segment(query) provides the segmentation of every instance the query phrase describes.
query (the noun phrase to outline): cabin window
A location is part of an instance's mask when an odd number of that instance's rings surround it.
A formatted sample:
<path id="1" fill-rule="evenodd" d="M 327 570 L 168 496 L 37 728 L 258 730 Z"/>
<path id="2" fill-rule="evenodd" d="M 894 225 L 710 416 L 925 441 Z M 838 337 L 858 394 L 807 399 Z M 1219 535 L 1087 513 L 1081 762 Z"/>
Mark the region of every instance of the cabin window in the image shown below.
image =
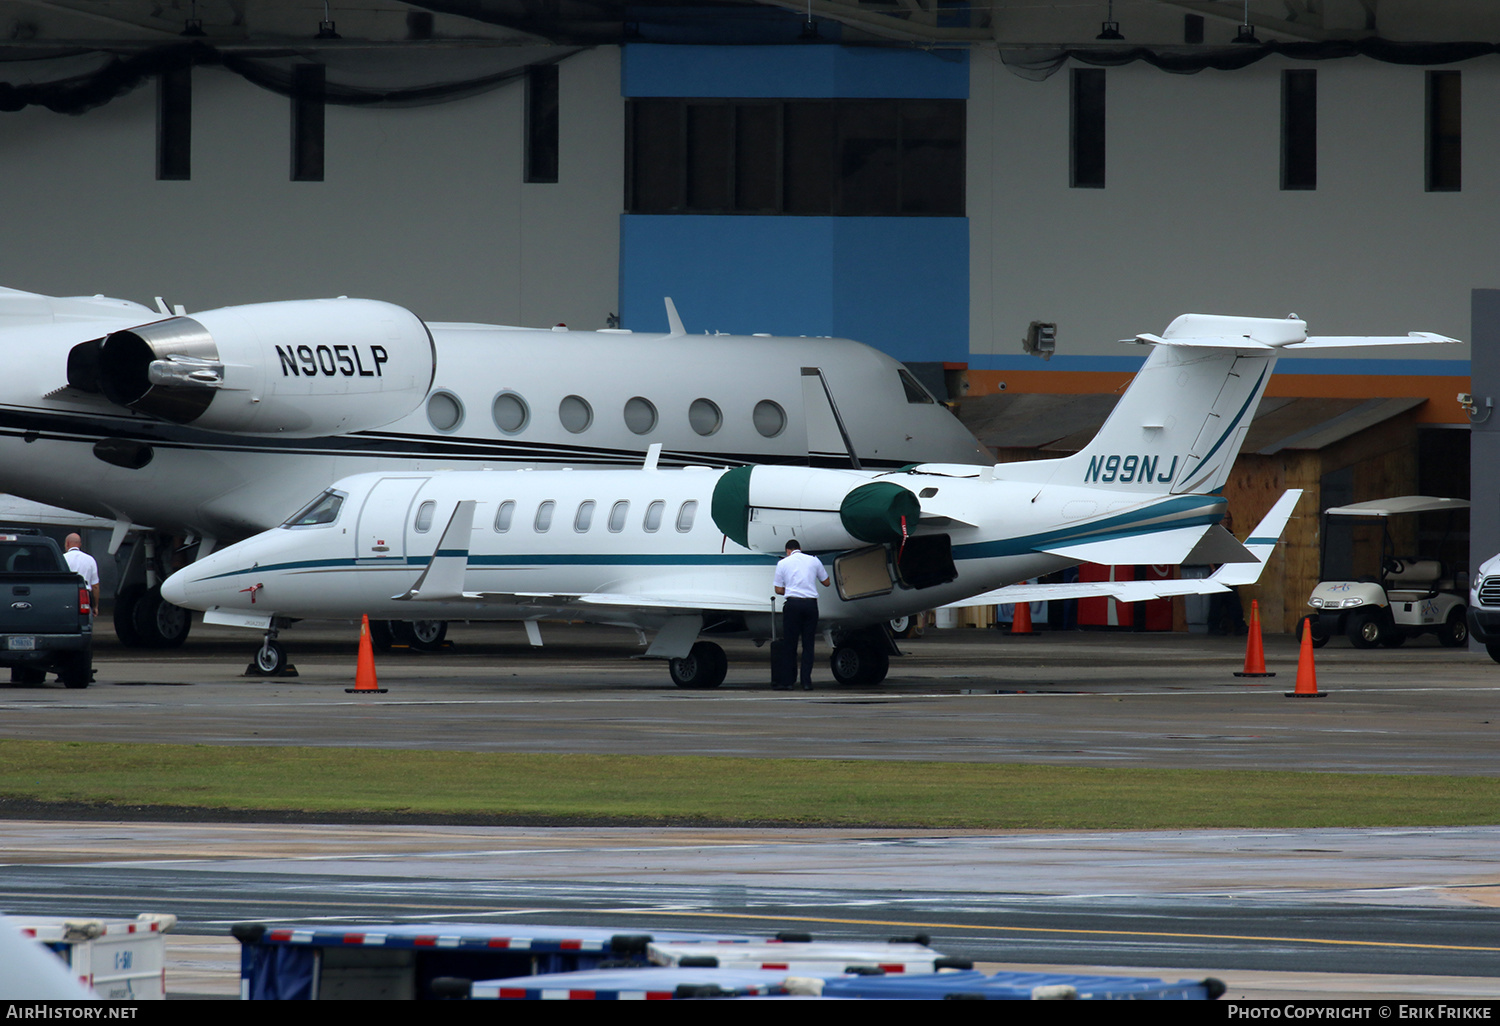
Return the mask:
<path id="1" fill-rule="evenodd" d="M 705 398 L 700 398 L 693 401 L 689 410 L 689 419 L 690 425 L 695 432 L 701 436 L 709 436 L 715 434 L 722 425 L 722 414 L 720 408 L 713 402 Z"/>
<path id="2" fill-rule="evenodd" d="M 431 395 L 427 403 L 427 415 L 430 423 L 437 431 L 446 432 L 456 429 L 462 422 L 464 414 L 462 405 L 456 395 L 446 391 L 438 391 Z"/>
<path id="3" fill-rule="evenodd" d="M 285 522 L 283 526 L 289 528 L 324 526 L 335 523 L 345 497 L 342 493 L 331 491 L 324 492 Z"/>
<path id="4" fill-rule="evenodd" d="M 688 500 L 681 505 L 676 522 L 676 530 L 685 534 L 693 528 L 698 502 L 694 500 Z"/>
<path id="5" fill-rule="evenodd" d="M 628 500 L 621 500 L 613 504 L 608 521 L 608 530 L 612 533 L 618 533 L 622 532 L 626 524 L 630 504 Z"/>
<path id="6" fill-rule="evenodd" d="M 435 501 L 430 500 L 424 502 L 419 506 L 416 516 L 414 526 L 416 533 L 427 533 L 432 527 L 435 511 Z"/>
<path id="7" fill-rule="evenodd" d="M 776 402 L 769 400 L 762 400 L 755 405 L 752 417 L 754 425 L 759 434 L 767 438 L 777 437 L 786 427 L 786 418 L 784 410 Z"/>
<path id="8" fill-rule="evenodd" d="M 593 412 L 589 403 L 581 397 L 576 395 L 569 395 L 562 400 L 559 407 L 559 417 L 563 427 L 571 433 L 582 433 L 590 427 L 593 417 Z"/>
<path id="9" fill-rule="evenodd" d="M 497 395 L 492 405 L 492 417 L 497 428 L 507 434 L 515 434 L 523 431 L 529 421 L 529 406 L 519 394 L 507 391 Z"/>
<path id="10" fill-rule="evenodd" d="M 903 368 L 898 371 L 907 404 L 935 404 L 935 400 L 931 395 L 916 379 L 909 371 Z"/>
<path id="11" fill-rule="evenodd" d="M 513 499 L 501 503 L 497 511 L 494 523 L 494 530 L 498 533 L 506 533 L 511 529 L 516 503 Z"/>
<path id="12" fill-rule="evenodd" d="M 934 487 L 928 487 L 920 490 L 919 494 L 919 498 L 930 498 L 936 496 L 938 493 L 938 488 Z"/>
<path id="13" fill-rule="evenodd" d="M 665 504 L 664 500 L 655 500 L 649 504 L 643 522 L 643 529 L 649 533 L 655 533 L 660 529 L 664 514 Z"/>
<path id="14" fill-rule="evenodd" d="M 550 528 L 552 518 L 556 503 L 550 499 L 539 505 L 534 522 L 534 530 L 539 533 L 546 533 Z"/>
<path id="15" fill-rule="evenodd" d="M 624 420 L 629 430 L 638 435 L 645 435 L 655 429 L 658 419 L 656 407 L 647 399 L 638 396 L 630 399 L 626 402 L 624 409 Z"/>
<path id="16" fill-rule="evenodd" d="M 586 500 L 579 505 L 575 518 L 574 529 L 580 533 L 585 533 L 590 529 L 593 515 L 596 505 L 595 500 Z"/>

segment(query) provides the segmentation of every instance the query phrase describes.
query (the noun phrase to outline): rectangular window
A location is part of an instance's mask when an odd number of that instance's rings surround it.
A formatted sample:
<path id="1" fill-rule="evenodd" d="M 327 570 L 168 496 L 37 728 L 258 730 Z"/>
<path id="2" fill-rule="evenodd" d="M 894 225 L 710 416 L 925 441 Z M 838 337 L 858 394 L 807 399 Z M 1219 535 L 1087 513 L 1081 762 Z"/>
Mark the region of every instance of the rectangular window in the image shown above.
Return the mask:
<path id="1" fill-rule="evenodd" d="M 1461 191 L 1461 73 L 1454 71 L 1433 71 L 1426 75 L 1426 191 Z"/>
<path id="2" fill-rule="evenodd" d="M 325 67 L 310 64 L 294 66 L 292 110 L 291 181 L 320 182 L 324 180 Z"/>
<path id="3" fill-rule="evenodd" d="M 559 167 L 559 70 L 556 64 L 528 67 L 527 76 L 525 136 L 525 182 L 530 183 L 557 183 Z"/>
<path id="4" fill-rule="evenodd" d="M 1315 70 L 1286 70 L 1282 72 L 1281 190 L 1314 190 L 1317 186 L 1317 75 Z"/>
<path id="5" fill-rule="evenodd" d="M 965 103 L 951 100 L 771 100 L 643 99 L 630 101 L 627 148 L 627 209 L 632 213 L 730 213 L 865 216 L 963 216 Z"/>
<path id="6" fill-rule="evenodd" d="M 1084 69 L 1073 69 L 1071 83 L 1070 150 L 1070 186 L 1074 188 L 1105 188 L 1105 69 Z"/>
<path id="7" fill-rule="evenodd" d="M 156 179 L 161 180 L 189 180 L 191 148 L 191 67 L 183 67 L 162 73 L 158 78 L 157 111 L 157 156 Z"/>

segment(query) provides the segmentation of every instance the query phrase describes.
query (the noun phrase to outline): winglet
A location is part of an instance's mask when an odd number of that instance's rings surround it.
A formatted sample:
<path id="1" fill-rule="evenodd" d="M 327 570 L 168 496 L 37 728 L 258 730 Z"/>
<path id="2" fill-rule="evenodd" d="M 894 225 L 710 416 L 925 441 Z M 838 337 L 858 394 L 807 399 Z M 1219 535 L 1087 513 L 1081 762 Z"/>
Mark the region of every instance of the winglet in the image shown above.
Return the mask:
<path id="1" fill-rule="evenodd" d="M 462 599 L 464 576 L 468 562 L 469 546 L 476 500 L 465 500 L 458 503 L 427 567 L 407 592 L 392 597 L 397 600 L 439 601 Z"/>
<path id="2" fill-rule="evenodd" d="M 1301 489 L 1288 489 L 1277 501 L 1246 540 L 1245 547 L 1259 560 L 1254 563 L 1226 563 L 1208 579 L 1229 586 L 1255 583 L 1284 531 L 1293 510 L 1303 493 Z"/>
<path id="3" fill-rule="evenodd" d="M 667 337 L 675 337 L 687 335 L 684 326 L 673 301 L 670 297 L 664 297 L 665 304 L 669 326 L 669 331 Z"/>

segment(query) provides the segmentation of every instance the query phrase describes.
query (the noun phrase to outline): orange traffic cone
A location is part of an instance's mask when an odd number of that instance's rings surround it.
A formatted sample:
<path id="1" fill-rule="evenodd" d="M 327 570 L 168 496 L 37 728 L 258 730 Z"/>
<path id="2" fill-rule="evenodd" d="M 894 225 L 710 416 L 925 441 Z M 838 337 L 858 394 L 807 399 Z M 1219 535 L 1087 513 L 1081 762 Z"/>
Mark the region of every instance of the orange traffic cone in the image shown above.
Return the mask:
<path id="1" fill-rule="evenodd" d="M 1295 691 L 1284 693 L 1286 697 L 1326 697 L 1327 693 L 1318 691 L 1315 672 L 1311 623 L 1310 618 L 1303 623 L 1302 637 Z"/>
<path id="2" fill-rule="evenodd" d="M 1263 648 L 1262 634 L 1257 600 L 1252 600 L 1252 611 L 1248 634 L 1244 670 L 1233 674 L 1238 677 L 1275 677 L 1275 673 L 1266 671 Z"/>
<path id="3" fill-rule="evenodd" d="M 358 653 L 355 688 L 345 688 L 346 693 L 366 694 L 386 693 L 388 689 L 378 688 L 368 618 L 366 614 L 363 619 Z"/>
<path id="4" fill-rule="evenodd" d="M 1015 635 L 1034 635 L 1029 606 L 1028 602 L 1017 602 L 1014 607 L 1013 619 L 1010 634 Z"/>

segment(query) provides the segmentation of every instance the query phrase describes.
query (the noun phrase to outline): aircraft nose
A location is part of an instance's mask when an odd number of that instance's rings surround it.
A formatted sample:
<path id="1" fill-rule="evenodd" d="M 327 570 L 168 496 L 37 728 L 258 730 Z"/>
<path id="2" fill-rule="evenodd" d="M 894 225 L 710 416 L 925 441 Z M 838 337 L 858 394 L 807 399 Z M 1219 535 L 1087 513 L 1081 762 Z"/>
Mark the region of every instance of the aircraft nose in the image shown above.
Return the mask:
<path id="1" fill-rule="evenodd" d="M 172 604 L 181 607 L 189 607 L 188 588 L 189 579 L 194 577 L 191 567 L 176 572 L 161 584 L 161 595 L 163 599 Z"/>

